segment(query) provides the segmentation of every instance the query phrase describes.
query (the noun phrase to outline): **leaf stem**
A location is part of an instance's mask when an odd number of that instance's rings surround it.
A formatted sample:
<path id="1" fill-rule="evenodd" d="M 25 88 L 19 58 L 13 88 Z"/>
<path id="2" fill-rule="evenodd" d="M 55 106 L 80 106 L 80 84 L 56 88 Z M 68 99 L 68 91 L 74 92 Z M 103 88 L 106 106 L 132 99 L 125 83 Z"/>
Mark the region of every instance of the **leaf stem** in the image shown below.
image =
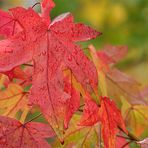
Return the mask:
<path id="1" fill-rule="evenodd" d="M 124 148 L 128 145 L 134 141 L 128 141 L 128 142 L 124 144 L 121 148 Z"/>
<path id="2" fill-rule="evenodd" d="M 33 9 L 36 5 L 40 5 L 42 3 L 39 2 L 35 3 L 32 7 Z"/>
<path id="3" fill-rule="evenodd" d="M 28 121 L 24 123 L 24 125 L 38 118 L 43 114 L 41 113 L 39 114 L 33 118 Z"/>
<path id="4" fill-rule="evenodd" d="M 126 137 L 121 135 L 118 135 L 116 136 L 124 139 L 131 140 L 131 138 L 130 137 Z"/>
<path id="5" fill-rule="evenodd" d="M 128 130 L 128 134 L 126 133 L 124 132 L 126 131 L 123 131 L 121 127 L 118 126 L 119 129 L 124 133 L 131 139 L 129 140 L 136 141 L 140 141 L 140 139 L 138 138 L 129 131 Z"/>
<path id="6" fill-rule="evenodd" d="M 101 136 L 102 138 L 101 132 L 102 128 L 101 130 L 101 123 L 99 123 L 99 148 L 102 148 L 101 143 Z"/>
<path id="7" fill-rule="evenodd" d="M 23 64 L 24 66 L 28 66 L 33 67 L 33 65 L 31 64 Z"/>

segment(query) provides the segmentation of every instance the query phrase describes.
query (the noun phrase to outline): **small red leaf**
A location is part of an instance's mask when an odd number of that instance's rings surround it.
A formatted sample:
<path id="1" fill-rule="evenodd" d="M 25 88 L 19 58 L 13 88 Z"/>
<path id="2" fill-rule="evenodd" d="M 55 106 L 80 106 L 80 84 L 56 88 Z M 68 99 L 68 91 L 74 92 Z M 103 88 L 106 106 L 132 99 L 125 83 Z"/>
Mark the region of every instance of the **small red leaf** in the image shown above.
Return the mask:
<path id="1" fill-rule="evenodd" d="M 85 99 L 85 104 L 82 117 L 80 122 L 79 125 L 86 126 L 91 126 L 95 124 L 99 121 L 99 108 L 96 103 L 96 102 L 91 99 L 90 96 L 87 96 Z"/>
<path id="2" fill-rule="evenodd" d="M 108 98 L 106 97 L 101 97 L 101 106 L 99 110 L 99 115 L 101 119 L 102 125 L 102 132 L 105 148 L 114 148 L 115 146 L 116 135 L 118 126 L 121 128 L 122 128 L 123 131 L 127 133 L 123 119 L 119 110 L 116 106 L 115 103 Z"/>
<path id="3" fill-rule="evenodd" d="M 102 132 L 104 143 L 105 148 L 114 148 L 115 146 L 116 134 L 118 130 L 118 126 L 125 132 L 127 133 L 120 111 L 117 108 L 114 102 L 109 99 L 110 98 L 105 97 L 101 97 L 101 107 L 98 107 L 96 103 L 94 101 L 93 102 L 89 96 L 88 98 L 84 99 L 86 100 L 84 110 L 81 121 L 80 121 L 79 125 L 84 126 L 91 126 L 95 124 L 99 121 L 101 121 L 102 125 Z"/>

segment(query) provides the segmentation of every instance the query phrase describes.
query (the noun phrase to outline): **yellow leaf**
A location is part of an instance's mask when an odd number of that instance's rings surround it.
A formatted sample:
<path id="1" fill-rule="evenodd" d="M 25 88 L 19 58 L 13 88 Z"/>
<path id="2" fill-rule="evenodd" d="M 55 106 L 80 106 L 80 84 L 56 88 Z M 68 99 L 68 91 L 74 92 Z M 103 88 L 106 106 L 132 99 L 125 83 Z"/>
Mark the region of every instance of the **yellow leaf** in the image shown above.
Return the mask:
<path id="1" fill-rule="evenodd" d="M 7 78 L 8 77 L 0 73 L 0 90 L 4 85 L 5 80 L 6 81 Z"/>
<path id="2" fill-rule="evenodd" d="M 98 57 L 94 46 L 92 45 L 89 46 L 89 47 L 92 58 L 97 70 L 99 81 L 99 85 L 102 95 L 103 96 L 107 96 L 107 88 L 106 84 L 105 75 L 103 71 L 104 66 L 104 62 L 103 64 L 102 62 Z"/>
<path id="3" fill-rule="evenodd" d="M 71 71 L 68 69 L 67 69 L 63 71 L 65 76 L 67 76 L 72 79 L 72 84 L 75 89 L 81 93 L 84 98 L 85 94 L 85 91 L 82 86 L 75 78 Z"/>
<path id="4" fill-rule="evenodd" d="M 16 117 L 16 113 L 19 111 L 23 111 L 22 112 L 21 120 L 23 123 L 28 113 L 29 109 L 29 108 L 27 104 L 28 104 L 28 99 L 25 92 L 24 92 L 22 87 L 20 85 L 12 83 L 10 83 L 7 88 L 3 91 L 0 91 L 0 114 L 3 115 L 8 116 L 14 118 Z"/>
<path id="5" fill-rule="evenodd" d="M 123 104 L 121 109 L 123 117 L 127 126 L 132 129 L 131 130 L 131 131 L 138 136 L 146 129 L 148 128 L 148 116 L 147 111 L 148 113 L 148 107 L 143 105 L 135 105 L 133 106 L 127 102 L 125 98 L 122 97 L 122 104 Z"/>

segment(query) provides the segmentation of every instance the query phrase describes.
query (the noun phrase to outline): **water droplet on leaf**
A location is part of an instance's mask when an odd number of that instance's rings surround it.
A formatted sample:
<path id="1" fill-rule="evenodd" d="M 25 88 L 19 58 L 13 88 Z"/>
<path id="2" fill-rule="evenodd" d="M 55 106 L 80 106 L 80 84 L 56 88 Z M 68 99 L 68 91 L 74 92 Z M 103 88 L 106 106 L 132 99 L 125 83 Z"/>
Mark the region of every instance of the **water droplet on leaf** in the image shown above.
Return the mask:
<path id="1" fill-rule="evenodd" d="M 72 61 L 72 56 L 70 56 L 72 55 L 68 56 L 68 60 L 71 61 Z"/>

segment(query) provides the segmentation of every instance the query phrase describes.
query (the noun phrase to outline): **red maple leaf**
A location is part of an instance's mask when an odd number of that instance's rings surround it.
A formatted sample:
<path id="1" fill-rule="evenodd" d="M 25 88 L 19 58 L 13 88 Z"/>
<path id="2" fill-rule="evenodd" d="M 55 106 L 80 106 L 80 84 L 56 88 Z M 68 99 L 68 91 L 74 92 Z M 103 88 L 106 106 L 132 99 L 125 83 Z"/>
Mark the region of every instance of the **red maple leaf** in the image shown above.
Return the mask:
<path id="1" fill-rule="evenodd" d="M 118 126 L 124 131 L 126 132 L 125 124 L 124 123 L 123 119 L 119 110 L 116 106 L 115 103 L 108 98 L 106 97 L 101 97 L 101 102 L 100 107 L 90 98 L 86 98 L 86 102 L 85 105 L 84 110 L 81 121 L 80 121 L 79 125 L 84 126 L 91 126 L 95 124 L 99 121 L 102 123 L 102 133 L 105 147 L 108 148 L 114 148 L 115 146 L 115 142 Z"/>
<path id="2" fill-rule="evenodd" d="M 98 116 L 99 107 L 94 100 L 92 100 L 90 96 L 86 96 L 85 101 L 85 105 L 83 110 L 83 114 L 80 122 L 79 125 L 86 126 L 91 126 L 95 124 L 99 121 L 99 114 Z"/>
<path id="3" fill-rule="evenodd" d="M 19 23 L 19 22 L 16 21 L 15 18 L 12 18 L 14 17 L 7 12 L 4 12 L 4 11 L 0 9 L 0 21 L 1 19 L 0 24 L 0 34 L 5 36 L 8 37 L 18 33 L 20 31 L 22 31 L 22 29 Z"/>
<path id="4" fill-rule="evenodd" d="M 0 116 L 0 147 L 7 148 L 45 148 L 49 148 L 50 146 L 46 140 L 45 139 L 45 138 L 49 138 L 54 136 L 55 135 L 49 125 L 37 122 L 28 122 L 23 124 L 16 120 L 11 118 Z"/>
<path id="5" fill-rule="evenodd" d="M 121 113 L 113 101 L 106 97 L 102 97 L 101 100 L 101 107 L 99 111 L 99 115 L 101 119 L 102 125 L 102 133 L 104 141 L 104 144 L 106 148 L 114 148 L 115 146 L 115 141 L 116 135 L 118 130 L 117 129 L 118 126 L 123 129 L 124 132 L 127 133 L 125 125 L 123 119 L 121 115 Z"/>
<path id="6" fill-rule="evenodd" d="M 53 128 L 59 136 L 63 133 L 63 123 L 65 111 L 66 102 L 69 96 L 64 90 L 63 79 L 62 71 L 64 67 L 71 69 L 72 72 L 78 81 L 87 89 L 87 85 L 91 85 L 92 88 L 97 87 L 98 82 L 96 69 L 93 64 L 83 53 L 78 45 L 74 44 L 75 42 L 88 40 L 101 34 L 87 26 L 80 23 L 74 24 L 72 15 L 68 13 L 61 15 L 54 20 L 48 27 L 47 24 L 32 8 L 26 9 L 21 7 L 17 7 L 10 10 L 11 14 L 12 14 L 14 19 L 21 24 L 23 31 L 16 34 L 12 37 L 5 40 L 0 41 L 0 71 L 3 72 L 8 71 L 17 66 L 27 62 L 33 60 L 34 65 L 33 84 L 31 91 L 30 101 L 34 104 L 39 105 L 43 113 Z"/>
<path id="7" fill-rule="evenodd" d="M 106 64 L 115 64 L 125 57 L 127 54 L 127 50 L 128 50 L 127 46 L 117 46 L 107 45 L 97 52 L 98 57 Z"/>

